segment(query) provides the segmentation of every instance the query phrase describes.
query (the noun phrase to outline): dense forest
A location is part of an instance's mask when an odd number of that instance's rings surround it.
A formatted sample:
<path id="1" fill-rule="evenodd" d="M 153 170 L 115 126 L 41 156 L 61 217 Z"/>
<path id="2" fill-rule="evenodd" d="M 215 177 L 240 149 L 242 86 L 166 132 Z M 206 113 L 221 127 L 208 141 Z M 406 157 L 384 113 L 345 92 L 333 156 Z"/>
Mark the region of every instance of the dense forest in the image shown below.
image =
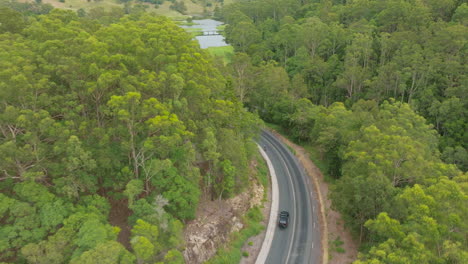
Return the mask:
<path id="1" fill-rule="evenodd" d="M 286 115 L 292 111 L 289 102 L 297 98 L 307 98 L 313 103 L 327 106 L 337 101 L 345 102 L 348 107 L 360 99 L 374 100 L 378 102 L 391 98 L 408 104 L 432 124 L 441 136 L 439 147 L 445 162 L 457 164 L 461 170 L 468 170 L 468 129 L 467 68 L 466 48 L 468 17 L 468 5 L 462 1 L 448 0 L 444 1 L 416 0 L 308 1 L 279 1 L 259 0 L 227 5 L 218 15 L 229 24 L 226 28 L 227 40 L 238 50 L 236 73 L 239 82 L 236 86 L 242 100 L 249 91 L 245 88 L 252 88 L 251 94 L 245 102 L 253 108 L 262 107 L 263 112 L 258 112 L 264 119 L 274 122 L 287 124 Z M 268 98 L 262 99 L 261 90 L 266 83 L 251 84 L 258 74 L 266 76 L 272 73 L 289 96 L 279 101 Z M 249 54 L 249 58 L 243 57 L 243 53 Z M 256 69 L 250 66 L 261 67 Z"/>
<path id="2" fill-rule="evenodd" d="M 184 263 L 182 230 L 186 221 L 193 218 L 201 195 L 217 199 L 229 197 L 246 188 L 249 183 L 249 162 L 257 148 L 252 138 L 257 136 L 260 119 L 245 110 L 207 53 L 201 50 L 191 36 L 166 18 L 150 16 L 137 9 L 128 13 L 112 11 L 100 16 L 56 9 L 35 3 L 27 4 L 5 1 L 0 7 L 0 263 Z M 130 226 L 128 237 L 117 240 L 122 227 Z M 110 215 L 124 211 L 120 226 Z"/>
<path id="3" fill-rule="evenodd" d="M 457 0 L 357 0 L 353 1 L 333 0 L 257 0 L 253 1 L 239 1 L 226 6 L 217 13 L 217 17 L 229 24 L 225 27 L 226 38 L 236 51 L 231 63 L 225 70 L 231 77 L 230 81 L 240 101 L 266 121 L 280 125 L 297 141 L 313 145 L 318 150 L 331 178 L 333 207 L 340 211 L 361 246 L 358 263 L 468 263 L 468 257 L 468 153 L 468 81 L 467 70 L 468 4 Z"/>

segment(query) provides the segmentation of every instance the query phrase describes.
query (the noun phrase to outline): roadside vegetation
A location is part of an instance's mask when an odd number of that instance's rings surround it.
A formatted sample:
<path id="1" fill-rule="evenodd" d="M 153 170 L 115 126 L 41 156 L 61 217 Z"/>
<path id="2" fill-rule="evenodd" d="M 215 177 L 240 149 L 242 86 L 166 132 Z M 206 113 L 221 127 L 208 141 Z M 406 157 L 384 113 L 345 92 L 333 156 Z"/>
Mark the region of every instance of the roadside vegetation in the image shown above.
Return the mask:
<path id="1" fill-rule="evenodd" d="M 335 251 L 339 253 L 344 253 L 345 251 L 341 246 L 345 243 L 339 238 L 341 237 L 337 237 L 335 240 L 331 241 L 329 248 L 333 251 Z"/>
<path id="2" fill-rule="evenodd" d="M 216 253 L 217 254 L 205 263 L 208 264 L 238 264 L 242 257 L 248 257 L 249 253 L 241 250 L 244 245 L 245 245 L 249 238 L 253 237 L 261 233 L 266 228 L 262 223 L 264 217 L 262 213 L 262 209 L 263 205 L 253 207 L 247 211 L 246 215 L 241 218 L 244 226 L 241 230 L 231 233 L 229 240 L 226 244 L 221 246 Z M 261 184 L 264 188 L 262 204 L 267 201 L 267 194 L 270 182 L 267 164 L 259 152 L 256 151 L 254 160 L 256 161 L 256 170 L 252 172 L 253 179 Z M 248 242 L 249 247 L 253 245 L 253 242 Z"/>
<path id="3" fill-rule="evenodd" d="M 242 247 L 246 242 L 249 238 L 259 234 L 265 227 L 261 223 L 263 216 L 259 207 L 252 207 L 247 213 L 245 217 L 243 217 L 244 227 L 241 231 L 231 233 L 230 241 L 225 247 L 220 249 L 215 256 L 205 263 L 208 264 L 238 264 L 243 256 L 245 257 L 249 256 L 247 252 L 242 252 Z"/>
<path id="4" fill-rule="evenodd" d="M 462 1 L 376 1 L 286 1 L 276 2 L 258 0 L 249 2 L 241 1 L 226 6 L 217 13 L 218 17 L 227 23 L 225 30 L 226 38 L 235 51 L 232 62 L 223 69 L 241 102 L 267 122 L 280 127 L 284 134 L 306 147 L 331 183 L 333 207 L 339 211 L 360 245 L 360 255 L 356 263 L 465 263 L 468 259 L 468 224 L 464 221 L 468 216 L 466 205 L 468 201 L 468 155 L 467 151 L 468 112 L 466 62 L 468 5 Z M 338 242 L 333 241 L 333 245 L 339 250 Z"/>
<path id="5" fill-rule="evenodd" d="M 255 177 L 260 184 L 266 189 L 268 189 L 270 181 L 269 173 L 267 165 L 265 161 L 259 152 L 258 152 L 254 155 L 256 156 L 255 158 L 258 163 L 257 166 L 257 171 L 255 175 Z M 265 190 L 264 194 L 264 198 L 268 197 L 267 196 L 267 192 Z"/>

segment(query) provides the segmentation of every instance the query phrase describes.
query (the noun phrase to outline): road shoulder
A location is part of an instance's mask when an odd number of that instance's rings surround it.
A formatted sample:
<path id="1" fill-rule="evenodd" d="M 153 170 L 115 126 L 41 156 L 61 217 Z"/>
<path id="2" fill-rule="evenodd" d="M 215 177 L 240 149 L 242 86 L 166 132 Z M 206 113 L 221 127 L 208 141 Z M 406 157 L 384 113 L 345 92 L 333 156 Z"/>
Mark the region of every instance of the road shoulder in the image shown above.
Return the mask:
<path id="1" fill-rule="evenodd" d="M 269 180 L 270 185 L 267 191 L 268 201 L 264 203 L 265 207 L 262 211 L 264 218 L 262 222 L 266 227 L 266 229 L 256 236 L 249 238 L 245 245 L 242 247 L 243 252 L 248 252 L 248 256 L 244 256 L 241 260 L 240 264 L 251 264 L 256 263 L 258 264 L 265 263 L 273 239 L 276 226 L 276 215 L 278 211 L 278 194 L 279 196 L 278 185 L 276 175 L 272 164 L 264 150 L 258 144 L 258 148 L 263 158 L 267 164 L 269 175 L 270 175 Z"/>

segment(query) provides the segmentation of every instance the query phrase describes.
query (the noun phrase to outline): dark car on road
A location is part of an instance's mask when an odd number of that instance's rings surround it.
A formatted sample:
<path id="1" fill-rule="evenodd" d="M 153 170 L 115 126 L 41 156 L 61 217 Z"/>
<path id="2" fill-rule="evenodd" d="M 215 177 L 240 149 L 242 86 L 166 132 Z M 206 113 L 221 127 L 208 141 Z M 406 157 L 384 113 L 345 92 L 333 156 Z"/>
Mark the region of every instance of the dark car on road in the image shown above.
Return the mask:
<path id="1" fill-rule="evenodd" d="M 279 218 L 279 222 L 278 223 L 279 227 L 284 229 L 285 227 L 286 229 L 289 223 L 289 212 L 285 211 L 281 211 Z"/>

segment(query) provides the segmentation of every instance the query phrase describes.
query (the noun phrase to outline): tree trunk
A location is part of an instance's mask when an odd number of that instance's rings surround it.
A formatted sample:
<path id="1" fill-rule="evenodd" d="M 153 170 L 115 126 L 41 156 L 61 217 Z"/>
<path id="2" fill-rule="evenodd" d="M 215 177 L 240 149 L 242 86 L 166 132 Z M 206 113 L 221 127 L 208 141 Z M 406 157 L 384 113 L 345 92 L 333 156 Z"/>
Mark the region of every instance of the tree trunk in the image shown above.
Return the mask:
<path id="1" fill-rule="evenodd" d="M 136 153 L 136 149 L 134 139 L 134 134 L 133 127 L 131 123 L 128 123 L 128 127 L 130 136 L 130 139 L 131 155 L 133 162 L 134 166 L 134 170 L 135 178 L 138 178 L 139 174 L 139 170 L 138 165 L 139 167 L 138 160 Z"/>
<path id="2" fill-rule="evenodd" d="M 363 243 L 362 242 L 363 234 L 363 224 L 360 224 L 360 231 L 359 244 Z"/>

